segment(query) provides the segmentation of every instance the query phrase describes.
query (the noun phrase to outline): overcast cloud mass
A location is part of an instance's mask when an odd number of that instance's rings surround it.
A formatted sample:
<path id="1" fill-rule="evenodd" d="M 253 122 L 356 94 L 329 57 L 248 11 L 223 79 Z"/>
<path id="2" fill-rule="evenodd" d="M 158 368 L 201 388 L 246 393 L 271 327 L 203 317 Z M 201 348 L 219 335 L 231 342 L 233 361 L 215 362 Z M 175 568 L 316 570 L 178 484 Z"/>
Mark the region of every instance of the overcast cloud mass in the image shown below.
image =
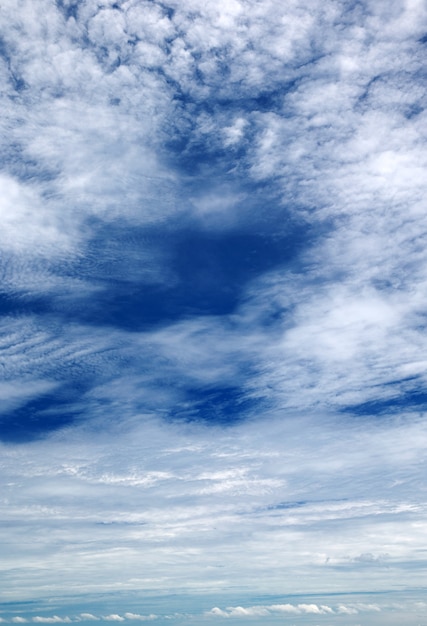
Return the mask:
<path id="1" fill-rule="evenodd" d="M 7 624 L 117 623 L 286 625 L 291 626 L 427 626 L 427 500 L 426 496 L 427 400 L 427 8 L 424 0 L 127 0 L 2 0 L 0 8 L 1 153 L 0 226 L 0 452 L 1 492 L 0 622 Z"/>

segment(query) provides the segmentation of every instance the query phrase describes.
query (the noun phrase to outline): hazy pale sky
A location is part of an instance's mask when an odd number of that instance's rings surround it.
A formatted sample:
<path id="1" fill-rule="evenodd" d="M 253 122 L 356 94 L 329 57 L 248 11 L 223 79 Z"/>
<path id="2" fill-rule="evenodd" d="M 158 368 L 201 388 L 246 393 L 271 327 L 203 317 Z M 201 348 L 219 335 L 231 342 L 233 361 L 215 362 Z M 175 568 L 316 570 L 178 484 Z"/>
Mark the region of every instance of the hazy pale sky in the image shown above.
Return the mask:
<path id="1" fill-rule="evenodd" d="M 0 479 L 0 622 L 7 624 L 119 622 L 169 624 L 319 626 L 427 626 L 427 506 L 426 501 L 427 397 L 427 6 L 423 0 L 117 0 L 2 0 L 0 7 L 1 154 L 0 163 Z"/>

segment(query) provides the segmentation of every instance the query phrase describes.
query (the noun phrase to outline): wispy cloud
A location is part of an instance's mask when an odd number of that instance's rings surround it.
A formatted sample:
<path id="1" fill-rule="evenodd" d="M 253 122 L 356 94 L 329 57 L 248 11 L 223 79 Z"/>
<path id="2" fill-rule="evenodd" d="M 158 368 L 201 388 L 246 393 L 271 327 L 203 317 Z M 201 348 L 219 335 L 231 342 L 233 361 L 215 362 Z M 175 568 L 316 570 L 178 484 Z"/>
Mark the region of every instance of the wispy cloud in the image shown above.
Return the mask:
<path id="1" fill-rule="evenodd" d="M 32 618 L 32 621 L 36 623 L 71 623 L 72 620 L 68 617 L 60 617 L 56 615 L 50 617 L 42 616 L 36 616 Z"/>

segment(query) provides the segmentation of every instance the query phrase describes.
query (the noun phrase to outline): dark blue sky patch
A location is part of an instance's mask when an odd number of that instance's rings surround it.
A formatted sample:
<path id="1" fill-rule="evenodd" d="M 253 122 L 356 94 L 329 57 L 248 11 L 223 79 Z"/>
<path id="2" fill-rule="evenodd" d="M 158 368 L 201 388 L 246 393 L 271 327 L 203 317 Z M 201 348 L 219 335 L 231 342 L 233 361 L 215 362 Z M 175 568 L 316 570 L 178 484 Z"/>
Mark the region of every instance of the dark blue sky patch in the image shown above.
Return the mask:
<path id="1" fill-rule="evenodd" d="M 226 316 L 236 311 L 250 282 L 266 272 L 291 265 L 306 242 L 301 227 L 294 226 L 277 233 L 259 223 L 259 230 L 206 230 L 193 221 L 184 225 L 175 223 L 140 229 L 123 224 L 90 223 L 93 235 L 84 256 L 56 270 L 65 278 L 76 278 L 87 283 L 89 291 L 67 293 L 66 280 L 64 289 L 54 294 L 3 294 L 0 299 L 0 314 L 16 316 L 34 315 L 41 325 L 59 332 L 70 323 L 90 324 L 95 328 L 109 326 L 132 332 L 149 331 L 178 321 L 205 316 Z M 172 368 L 165 367 L 151 358 L 148 385 L 155 390 L 146 397 L 129 397 L 126 401 L 126 414 L 158 412 L 172 419 L 227 424 L 245 419 L 266 406 L 266 399 L 253 399 L 241 385 L 252 378 L 254 372 L 242 370 L 238 365 L 238 380 L 211 386 L 195 387 Z M 98 415 L 101 408 L 84 394 L 93 387 L 108 384 L 108 371 L 91 374 L 83 357 L 81 363 L 47 363 L 40 374 L 46 379 L 59 381 L 59 391 L 41 396 L 2 417 L 0 440 L 22 442 L 40 438 L 55 430 Z M 138 376 L 142 364 L 120 361 L 123 375 Z M 281 324 L 281 319 L 270 303 L 266 302 L 268 325 Z M 162 385 L 167 385 L 168 393 L 163 398 Z"/>
<path id="2" fill-rule="evenodd" d="M 170 154 L 168 165 L 172 164 L 182 173 L 190 176 L 202 174 L 206 169 L 223 163 L 227 156 L 227 150 L 214 141 L 209 145 L 201 138 L 195 136 L 191 137 L 189 133 L 184 136 L 178 136 L 170 139 L 166 147 Z"/>
<path id="3" fill-rule="evenodd" d="M 13 411 L 0 415 L 0 441 L 8 443 L 25 443 L 42 438 L 52 432 L 73 424 L 82 416 L 82 409 L 78 402 L 84 390 L 78 385 L 74 384 L 63 387 L 51 393 L 43 395 L 30 401 L 23 406 Z"/>
<path id="4" fill-rule="evenodd" d="M 301 248 L 306 242 L 301 228 L 291 228 L 289 233 L 278 234 L 237 231 L 215 232 L 190 227 L 186 229 L 160 228 L 145 229 L 117 228 L 113 232 L 103 225 L 90 243 L 86 255 L 63 271 L 68 275 L 85 280 L 96 288 L 90 298 L 67 298 L 64 305 L 61 299 L 38 298 L 27 301 L 28 311 L 34 313 L 51 312 L 75 321 L 103 326 L 109 325 L 128 330 L 140 331 L 199 315 L 226 315 L 235 311 L 249 282 L 266 272 L 293 263 Z M 19 312 L 25 313 L 25 306 L 21 300 L 15 302 Z"/>
<path id="5" fill-rule="evenodd" d="M 56 5 L 63 14 L 66 20 L 73 17 L 77 22 L 78 16 L 79 1 L 71 2 L 67 2 L 63 0 L 56 0 Z"/>
<path id="6" fill-rule="evenodd" d="M 20 301 L 15 297 L 9 294 L 0 292 L 0 316 L 6 316 L 11 314 L 16 315 L 20 313 L 24 313 L 25 305 L 20 305 Z"/>
<path id="7" fill-rule="evenodd" d="M 391 398 L 380 399 L 346 407 L 342 409 L 343 412 L 352 414 L 358 416 L 383 416 L 392 415 L 398 412 L 406 411 L 410 412 L 418 410 L 425 410 L 427 407 L 427 391 L 419 389 L 402 393 Z"/>
<path id="8" fill-rule="evenodd" d="M 17 317 L 27 315 L 33 315 L 48 314 L 52 309 L 52 300 L 43 295 L 38 296 L 28 295 L 12 294 L 0 292 L 0 315 L 5 316 L 12 315 Z"/>
<path id="9" fill-rule="evenodd" d="M 249 396 L 245 394 L 244 390 L 236 386 L 231 385 L 229 386 L 209 386 L 189 388 L 185 389 L 185 400 L 173 408 L 169 415 L 172 420 L 179 420 L 201 422 L 214 425 L 232 425 L 253 414 L 256 409 L 260 409 L 262 405 L 261 400 Z"/>

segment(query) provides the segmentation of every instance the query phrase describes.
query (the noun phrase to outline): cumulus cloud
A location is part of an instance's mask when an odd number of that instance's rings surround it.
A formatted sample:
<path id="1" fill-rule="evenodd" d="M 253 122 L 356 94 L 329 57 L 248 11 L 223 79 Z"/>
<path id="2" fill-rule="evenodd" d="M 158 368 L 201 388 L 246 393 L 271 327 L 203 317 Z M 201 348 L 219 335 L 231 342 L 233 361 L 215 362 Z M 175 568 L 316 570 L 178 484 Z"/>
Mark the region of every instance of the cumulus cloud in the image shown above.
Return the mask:
<path id="1" fill-rule="evenodd" d="M 262 606 L 242 607 L 229 607 L 224 610 L 214 606 L 206 615 L 228 618 L 251 616 L 268 616 L 278 614 L 307 615 L 311 614 L 316 615 L 333 615 L 337 613 L 356 614 L 360 611 L 356 609 L 342 605 L 336 608 L 325 605 L 309 604 L 286 604 L 279 604 Z"/>
<path id="2" fill-rule="evenodd" d="M 303 603 L 297 604 L 285 604 L 263 605 L 259 606 L 243 607 L 239 606 L 222 609 L 215 607 L 205 614 L 209 616 L 227 618 L 251 616 L 267 616 L 280 614 L 301 615 L 329 615 L 331 616 L 340 614 L 351 615 L 356 615 L 362 612 L 367 612 L 376 613 L 381 612 L 381 608 L 377 605 L 373 604 L 355 603 L 346 605 L 342 604 L 333 607 L 323 604 L 319 605 L 314 603 L 308 604 Z"/>

